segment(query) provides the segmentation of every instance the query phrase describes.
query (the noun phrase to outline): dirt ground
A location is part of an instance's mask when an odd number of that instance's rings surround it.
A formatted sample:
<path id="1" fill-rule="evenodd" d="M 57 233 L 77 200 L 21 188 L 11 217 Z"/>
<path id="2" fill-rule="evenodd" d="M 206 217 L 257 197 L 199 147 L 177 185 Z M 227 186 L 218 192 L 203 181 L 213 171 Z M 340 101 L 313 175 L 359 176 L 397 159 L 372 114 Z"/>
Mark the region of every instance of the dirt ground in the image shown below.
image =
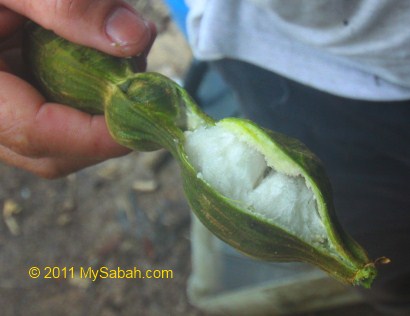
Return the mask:
<path id="1" fill-rule="evenodd" d="M 58 180 L 45 180 L 0 163 L 0 206 L 3 212 L 0 222 L 0 314 L 6 316 L 17 316 L 56 315 L 60 316 L 93 315 L 109 316 L 118 315 L 204 315 L 189 304 L 186 292 L 186 283 L 190 273 L 190 210 L 183 195 L 178 165 L 167 152 L 160 151 L 152 153 L 133 153 L 125 157 L 111 160 Z M 160 0 L 152 1 L 136 1 L 137 8 L 153 19 L 158 25 L 159 34 L 149 59 L 149 70 L 157 71 L 177 79 L 182 77 L 191 59 L 191 55 L 186 43 L 170 20 L 169 14 Z M 150 269 L 173 270 L 173 279 L 92 280 L 79 278 L 79 267 L 91 267 L 96 269 L 102 267 L 128 269 L 137 268 L 143 271 Z M 54 279 L 43 279 L 47 267 L 66 268 L 67 278 L 62 270 Z M 366 315 L 367 307 L 363 307 L 355 312 L 343 310 L 333 315 Z M 39 267 L 42 275 L 34 280 L 28 276 L 29 267 Z"/>
<path id="2" fill-rule="evenodd" d="M 202 315 L 199 311 L 189 305 L 186 294 L 186 284 L 190 271 L 190 210 L 183 196 L 178 166 L 167 153 L 161 151 L 152 153 L 134 153 L 122 158 L 112 160 L 61 179 L 51 181 L 40 179 L 26 172 L 0 164 L 0 207 L 3 212 L 0 222 L 0 314 L 5 316 L 28 315 Z M 149 59 L 149 70 L 157 71 L 178 79 L 184 72 L 190 61 L 190 50 L 177 29 L 170 21 L 169 14 L 160 1 L 138 1 L 137 8 L 157 23 L 159 34 Z M 156 269 L 173 270 L 173 279 L 103 280 L 93 282 L 76 275 L 80 266 L 97 268 L 102 266 L 127 269 L 135 267 L 141 270 Z M 70 271 L 66 278 L 62 275 L 54 279 L 31 279 L 28 275 L 28 269 L 33 266 L 39 267 L 45 276 L 45 267 L 75 268 L 73 277 Z"/>

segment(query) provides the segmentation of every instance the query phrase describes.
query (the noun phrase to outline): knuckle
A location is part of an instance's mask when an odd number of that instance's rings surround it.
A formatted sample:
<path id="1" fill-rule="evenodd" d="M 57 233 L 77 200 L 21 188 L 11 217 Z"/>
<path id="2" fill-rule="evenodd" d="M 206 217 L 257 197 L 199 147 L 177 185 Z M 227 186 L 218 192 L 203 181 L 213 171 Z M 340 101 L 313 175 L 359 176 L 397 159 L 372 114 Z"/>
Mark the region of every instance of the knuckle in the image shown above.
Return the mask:
<path id="1" fill-rule="evenodd" d="M 8 148 L 17 154 L 28 157 L 40 157 L 43 153 L 43 149 L 38 145 L 37 132 L 36 128 L 33 128 L 33 121 L 28 119 L 20 113 L 18 107 L 9 106 L 7 103 L 0 100 L 0 144 Z"/>
<path id="2" fill-rule="evenodd" d="M 30 12 L 37 16 L 41 16 L 41 24 L 46 28 L 51 29 L 55 29 L 56 25 L 60 25 L 64 24 L 69 20 L 77 20 L 83 17 L 84 13 L 87 11 L 91 4 L 89 3 L 94 1 L 92 0 L 48 0 L 39 5 L 38 6 L 38 1 L 27 1 L 26 10 L 28 12 Z"/>
<path id="3" fill-rule="evenodd" d="M 33 147 L 23 138 L 21 139 L 23 140 L 15 140 L 9 147 L 11 150 L 20 155 L 23 156 L 31 158 L 35 158 L 43 156 L 42 152 L 39 150 Z"/>
<path id="4" fill-rule="evenodd" d="M 78 14 L 79 8 L 82 2 L 84 2 L 85 1 L 67 0 L 55 0 L 54 3 L 54 13 L 55 17 L 60 18 L 75 18 Z"/>
<path id="5" fill-rule="evenodd" d="M 31 134 L 27 132 L 25 126 L 18 121 L 14 121 L 13 124 L 0 124 L 0 142 L 2 145 L 7 147 L 14 152 L 20 155 L 28 157 L 37 157 L 41 155 L 41 150 L 35 146 L 33 146 L 33 142 L 30 140 Z"/>
<path id="6" fill-rule="evenodd" d="M 94 0 L 54 0 L 54 16 L 58 19 L 64 19 L 75 20 L 83 18 L 84 16 L 90 9 L 93 5 Z"/>
<path id="7" fill-rule="evenodd" d="M 46 161 L 39 166 L 33 170 L 32 171 L 34 174 L 44 179 L 51 180 L 57 179 L 62 177 L 66 175 L 67 173 L 62 171 L 61 169 L 55 161 L 50 159 L 47 159 Z"/>

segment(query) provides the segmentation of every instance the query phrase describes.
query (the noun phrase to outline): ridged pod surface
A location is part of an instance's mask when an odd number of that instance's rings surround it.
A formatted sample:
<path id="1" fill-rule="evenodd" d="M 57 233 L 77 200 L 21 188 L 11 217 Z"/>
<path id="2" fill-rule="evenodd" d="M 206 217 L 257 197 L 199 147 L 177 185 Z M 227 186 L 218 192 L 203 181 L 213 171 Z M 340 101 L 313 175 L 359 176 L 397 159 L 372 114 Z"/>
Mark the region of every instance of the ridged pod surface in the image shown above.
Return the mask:
<path id="1" fill-rule="evenodd" d="M 264 129 L 252 122 L 244 119 L 230 118 L 217 122 L 203 113 L 183 89 L 171 80 L 157 73 L 134 73 L 131 60 L 107 55 L 96 50 L 71 43 L 29 21 L 26 27 L 25 46 L 25 58 L 38 86 L 48 98 L 93 114 L 104 114 L 111 134 L 118 143 L 133 149 L 142 151 L 167 148 L 178 161 L 181 168 L 184 189 L 192 210 L 206 227 L 217 236 L 238 250 L 252 257 L 272 261 L 298 261 L 307 262 L 317 266 L 344 283 L 369 287 L 376 275 L 375 263 L 368 258 L 366 252 L 341 227 L 335 215 L 330 184 L 321 163 L 311 151 L 298 141 L 276 132 Z M 234 201 L 216 189 L 199 174 L 186 151 L 185 144 L 185 131 L 194 131 L 200 127 L 211 128 L 217 124 L 244 141 L 263 155 L 270 167 L 289 176 L 301 176 L 312 192 L 317 205 L 317 212 L 326 233 L 326 242 L 312 244 L 289 229 L 250 211 L 239 201 Z"/>

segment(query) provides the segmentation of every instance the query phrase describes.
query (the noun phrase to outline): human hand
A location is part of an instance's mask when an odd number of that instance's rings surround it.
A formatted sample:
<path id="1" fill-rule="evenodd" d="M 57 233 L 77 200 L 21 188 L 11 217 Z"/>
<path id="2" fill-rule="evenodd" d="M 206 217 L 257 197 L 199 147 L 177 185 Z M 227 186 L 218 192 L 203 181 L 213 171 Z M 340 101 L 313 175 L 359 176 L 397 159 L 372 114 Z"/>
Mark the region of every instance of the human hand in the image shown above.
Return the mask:
<path id="1" fill-rule="evenodd" d="M 122 57 L 139 55 L 137 64 L 145 71 L 145 58 L 156 36 L 156 30 L 153 24 L 144 20 L 123 0 L 76 0 L 72 1 L 56 0 L 0 0 L 0 159 L 6 163 L 27 170 L 44 178 L 57 178 L 107 159 L 127 154 L 129 150 L 115 143 L 109 134 L 103 117 L 90 115 L 63 105 L 49 102 L 33 87 L 23 79 L 25 75 L 21 66 L 21 32 L 24 22 L 28 18 L 71 41 L 100 50 L 113 55 Z"/>

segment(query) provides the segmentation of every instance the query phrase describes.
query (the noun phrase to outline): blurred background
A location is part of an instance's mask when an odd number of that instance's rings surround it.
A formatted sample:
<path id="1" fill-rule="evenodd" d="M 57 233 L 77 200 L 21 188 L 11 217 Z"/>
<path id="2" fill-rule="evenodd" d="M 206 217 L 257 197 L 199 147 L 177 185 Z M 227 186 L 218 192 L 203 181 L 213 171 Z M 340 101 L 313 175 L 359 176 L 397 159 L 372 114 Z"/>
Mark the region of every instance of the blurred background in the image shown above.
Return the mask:
<path id="1" fill-rule="evenodd" d="M 0 314 L 5 316 L 24 315 L 97 315 L 102 316 L 125 315 L 206 315 L 190 304 L 187 295 L 187 281 L 191 272 L 191 213 L 183 194 L 178 165 L 167 152 L 161 150 L 150 153 L 132 153 L 125 157 L 111 160 L 58 180 L 43 180 L 25 172 L 0 163 L 0 206 L 2 210 L 0 225 Z M 148 70 L 162 73 L 181 83 L 191 68 L 192 57 L 181 27 L 174 23 L 168 8 L 162 0 L 130 0 L 139 11 L 158 25 L 158 37 L 148 58 Z M 30 279 L 27 273 L 30 266 L 46 267 L 95 267 L 157 269 L 173 270 L 173 279 L 100 280 L 95 282 L 77 277 L 65 279 Z M 377 315 L 368 307 L 362 304 L 336 310 L 302 314 L 307 315 Z M 226 96 L 220 96 L 220 100 L 224 101 Z"/>

